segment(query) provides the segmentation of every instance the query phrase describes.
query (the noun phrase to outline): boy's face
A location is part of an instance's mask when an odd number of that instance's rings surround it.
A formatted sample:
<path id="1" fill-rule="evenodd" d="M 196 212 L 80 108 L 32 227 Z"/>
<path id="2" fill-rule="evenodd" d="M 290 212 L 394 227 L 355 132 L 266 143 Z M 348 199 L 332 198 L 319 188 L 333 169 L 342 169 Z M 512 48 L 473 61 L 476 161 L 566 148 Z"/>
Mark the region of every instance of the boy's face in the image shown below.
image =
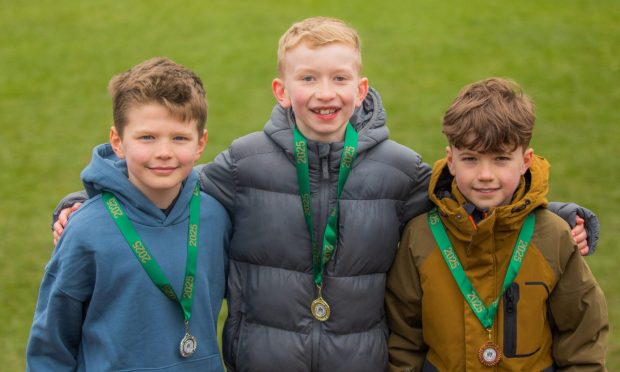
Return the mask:
<path id="1" fill-rule="evenodd" d="M 451 174 L 455 177 L 458 188 L 463 195 L 478 208 L 482 210 L 509 204 L 519 184 L 521 176 L 529 169 L 533 156 L 533 152 L 531 148 L 524 151 L 521 146 L 512 152 L 482 153 L 466 149 L 458 149 L 452 146 L 447 146 L 447 162 Z"/>
<path id="2" fill-rule="evenodd" d="M 181 183 L 189 174 L 194 164 L 199 158 L 206 144 L 207 136 L 206 130 L 199 136 L 195 122 L 184 122 L 171 116 L 164 106 L 154 103 L 129 108 L 127 115 L 127 122 L 121 138 L 113 126 L 110 132 L 110 142 L 116 154 L 127 162 L 129 180 L 146 196 L 160 208 L 167 208 L 180 191 Z"/>
<path id="3" fill-rule="evenodd" d="M 368 92 L 368 82 L 366 78 L 360 77 L 359 67 L 360 63 L 358 52 L 351 46 L 341 43 L 334 43 L 316 48 L 311 48 L 303 42 L 285 54 L 281 76 L 273 81 L 272 88 L 274 94 L 280 105 L 286 108 L 292 107 L 298 128 L 307 138 L 322 142 L 335 142 L 343 140 L 347 122 L 352 115 L 355 108 L 360 106 Z"/>

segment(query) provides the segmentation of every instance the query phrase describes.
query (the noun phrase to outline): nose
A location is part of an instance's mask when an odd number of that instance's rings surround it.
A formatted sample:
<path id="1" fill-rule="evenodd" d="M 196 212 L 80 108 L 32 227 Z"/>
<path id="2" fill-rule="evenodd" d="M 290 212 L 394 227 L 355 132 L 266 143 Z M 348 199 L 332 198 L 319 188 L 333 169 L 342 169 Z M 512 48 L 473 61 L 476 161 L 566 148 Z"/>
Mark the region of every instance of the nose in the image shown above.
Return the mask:
<path id="1" fill-rule="evenodd" d="M 482 161 L 479 166 L 478 179 L 481 181 L 491 181 L 494 179 L 494 175 L 493 171 L 492 166 L 489 162 L 485 161 Z"/>
<path id="2" fill-rule="evenodd" d="M 164 159 L 168 159 L 172 157 L 172 144 L 167 140 L 160 140 L 157 145 L 155 154 L 157 158 Z"/>
<path id="3" fill-rule="evenodd" d="M 328 79 L 326 79 L 322 81 L 321 82 L 318 86 L 316 94 L 316 98 L 326 101 L 333 99 L 335 95 L 335 93 L 331 83 Z"/>

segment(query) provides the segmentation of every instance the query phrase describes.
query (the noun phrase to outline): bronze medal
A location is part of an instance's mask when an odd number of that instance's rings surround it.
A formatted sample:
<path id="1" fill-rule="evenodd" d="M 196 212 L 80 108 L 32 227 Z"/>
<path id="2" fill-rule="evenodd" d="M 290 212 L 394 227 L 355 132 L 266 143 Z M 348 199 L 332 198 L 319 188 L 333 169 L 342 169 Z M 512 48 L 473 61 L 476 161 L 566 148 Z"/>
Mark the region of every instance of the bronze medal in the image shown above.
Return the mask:
<path id="1" fill-rule="evenodd" d="M 186 333 L 181 341 L 179 348 L 180 353 L 182 357 L 186 358 L 193 354 L 196 350 L 197 344 L 196 338 L 189 333 Z"/>
<path id="2" fill-rule="evenodd" d="M 320 296 L 314 300 L 311 305 L 311 310 L 312 314 L 317 320 L 321 321 L 325 321 L 329 318 L 330 314 L 330 308 L 326 301 Z"/>
<path id="3" fill-rule="evenodd" d="M 502 355 L 498 345 L 492 342 L 487 342 L 479 348 L 478 357 L 480 362 L 484 365 L 488 367 L 495 366 L 500 362 Z"/>

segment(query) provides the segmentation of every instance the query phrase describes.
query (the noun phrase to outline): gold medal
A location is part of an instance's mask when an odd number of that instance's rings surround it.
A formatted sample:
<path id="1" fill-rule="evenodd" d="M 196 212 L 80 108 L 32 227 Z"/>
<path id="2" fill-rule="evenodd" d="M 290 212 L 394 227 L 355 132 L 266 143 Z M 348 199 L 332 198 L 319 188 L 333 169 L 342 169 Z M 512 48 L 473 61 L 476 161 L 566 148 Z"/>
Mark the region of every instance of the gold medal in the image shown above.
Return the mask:
<path id="1" fill-rule="evenodd" d="M 314 300 L 311 305 L 311 310 L 312 314 L 317 320 L 321 321 L 325 321 L 329 318 L 330 314 L 330 308 L 326 301 L 320 296 Z"/>
<path id="2" fill-rule="evenodd" d="M 480 347 L 478 354 L 479 361 L 484 365 L 488 367 L 495 366 L 500 362 L 502 355 L 498 345 L 494 343 L 489 341 Z"/>
<path id="3" fill-rule="evenodd" d="M 185 334 L 180 344 L 179 349 L 181 356 L 185 358 L 188 357 L 194 353 L 196 349 L 197 345 L 197 343 L 196 338 L 189 333 L 185 333 Z"/>

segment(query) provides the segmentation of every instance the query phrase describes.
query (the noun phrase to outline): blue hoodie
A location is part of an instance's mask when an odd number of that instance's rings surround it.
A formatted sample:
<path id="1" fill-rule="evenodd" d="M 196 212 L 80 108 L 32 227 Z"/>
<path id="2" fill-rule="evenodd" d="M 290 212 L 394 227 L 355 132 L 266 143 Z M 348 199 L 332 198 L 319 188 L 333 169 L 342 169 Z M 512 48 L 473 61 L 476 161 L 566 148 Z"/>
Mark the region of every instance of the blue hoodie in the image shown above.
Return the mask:
<path id="1" fill-rule="evenodd" d="M 175 204 L 167 215 L 142 194 L 128 179 L 126 163 L 115 156 L 109 144 L 95 147 L 91 162 L 80 175 L 91 198 L 73 215 L 46 268 L 42 282 L 27 349 L 27 369 L 34 371 L 58 371 L 63 370 L 94 371 L 219 371 L 223 370 L 216 335 L 218 313 L 225 293 L 228 262 L 227 254 L 231 225 L 227 212 L 214 198 L 202 193 L 198 252 L 193 310 L 189 328 L 197 341 L 196 352 L 185 359 L 179 354 L 179 344 L 185 333 L 184 319 L 180 305 L 166 298 L 149 278 L 110 216 L 101 198 L 101 191 L 114 193 L 139 234 L 170 281 L 176 293 L 180 295 L 186 264 L 189 203 L 198 177 L 193 171 L 185 181 Z"/>

